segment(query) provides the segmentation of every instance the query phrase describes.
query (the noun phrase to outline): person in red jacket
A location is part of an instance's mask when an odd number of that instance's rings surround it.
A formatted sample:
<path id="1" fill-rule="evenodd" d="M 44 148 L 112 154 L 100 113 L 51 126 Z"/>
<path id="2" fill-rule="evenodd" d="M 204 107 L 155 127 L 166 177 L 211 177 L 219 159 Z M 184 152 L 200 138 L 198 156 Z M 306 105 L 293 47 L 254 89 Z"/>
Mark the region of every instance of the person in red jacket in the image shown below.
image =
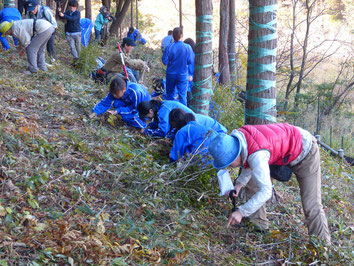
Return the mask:
<path id="1" fill-rule="evenodd" d="M 209 146 L 209 151 L 214 159 L 213 166 L 218 169 L 241 167 L 242 171 L 240 175 L 237 179 L 234 188 L 233 196 L 237 197 L 242 187 L 250 187 L 249 192 L 250 199 L 230 215 L 228 220 L 227 227 L 240 223 L 243 217 L 249 217 L 257 213 L 257 218 L 268 222 L 264 205 L 272 197 L 271 168 L 283 166 L 289 167 L 296 177 L 299 184 L 302 203 L 309 234 L 317 236 L 330 243 L 330 235 L 326 218 L 321 201 L 321 179 L 320 156 L 319 150 L 316 139 L 307 131 L 301 128 L 286 124 L 269 124 L 267 125 L 247 125 L 235 130 L 229 135 L 221 133 L 212 139 Z"/>

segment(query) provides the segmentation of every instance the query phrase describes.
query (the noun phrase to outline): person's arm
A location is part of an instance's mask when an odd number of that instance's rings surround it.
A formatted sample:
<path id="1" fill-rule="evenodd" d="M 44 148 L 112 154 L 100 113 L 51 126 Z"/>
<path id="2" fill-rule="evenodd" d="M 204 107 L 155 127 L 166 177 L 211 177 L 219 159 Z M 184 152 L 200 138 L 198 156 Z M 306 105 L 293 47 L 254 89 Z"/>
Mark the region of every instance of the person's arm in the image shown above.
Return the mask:
<path id="1" fill-rule="evenodd" d="M 123 54 L 126 66 L 132 69 L 137 70 L 143 71 L 144 69 L 148 70 L 149 66 L 148 68 L 147 63 L 140 59 L 132 59 L 124 55 Z"/>
<path id="2" fill-rule="evenodd" d="M 170 162 L 174 162 L 181 158 L 186 152 L 186 148 L 188 144 L 187 141 L 187 139 L 183 131 L 179 130 L 175 136 L 175 138 L 173 144 L 173 146 L 170 153 L 170 159 L 169 157 Z"/>
<path id="3" fill-rule="evenodd" d="M 48 22 L 50 22 L 53 26 L 55 29 L 57 26 L 57 24 L 52 12 L 50 9 L 50 8 L 41 7 L 44 8 L 44 16 Z"/>
<path id="4" fill-rule="evenodd" d="M 165 49 L 162 57 L 162 61 L 164 65 L 168 65 L 168 60 L 169 50 L 171 46 L 172 45 L 168 45 Z"/>
<path id="5" fill-rule="evenodd" d="M 104 113 L 111 108 L 112 104 L 113 101 L 116 100 L 112 94 L 110 92 L 106 97 L 101 100 L 93 109 L 92 112 L 97 114 L 98 115 L 102 115 L 100 114 Z"/>
<path id="6" fill-rule="evenodd" d="M 63 18 L 69 20 L 67 21 L 72 21 L 79 20 L 80 18 L 80 12 L 77 11 L 73 12 L 71 16 L 69 15 L 68 11 L 63 14 Z"/>
<path id="7" fill-rule="evenodd" d="M 258 191 L 244 204 L 239 207 L 239 210 L 243 217 L 247 217 L 254 213 L 270 199 L 272 195 L 272 184 L 271 182 L 269 164 L 270 154 L 267 150 L 262 150 L 254 153 L 250 155 L 248 159 L 248 163 L 252 172 L 252 177 L 254 181 L 258 188 Z"/>

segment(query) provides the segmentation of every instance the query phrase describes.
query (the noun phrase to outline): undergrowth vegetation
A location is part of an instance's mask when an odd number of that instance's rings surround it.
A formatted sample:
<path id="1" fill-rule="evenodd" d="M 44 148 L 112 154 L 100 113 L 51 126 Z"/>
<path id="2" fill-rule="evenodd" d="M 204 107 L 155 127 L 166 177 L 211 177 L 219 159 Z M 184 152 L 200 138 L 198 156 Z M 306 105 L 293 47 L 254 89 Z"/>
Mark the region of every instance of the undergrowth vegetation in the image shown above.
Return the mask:
<path id="1" fill-rule="evenodd" d="M 270 231 L 266 233 L 258 232 L 246 222 L 227 230 L 225 226 L 232 205 L 225 199 L 219 197 L 215 170 L 210 166 L 202 167 L 197 164 L 189 167 L 186 162 L 168 165 L 168 154 L 172 144 L 164 140 L 153 140 L 140 135 L 134 129 L 128 128 L 120 119 L 107 115 L 92 121 L 88 117 L 92 108 L 109 90 L 104 86 L 93 83 L 88 77 L 88 69 L 85 62 L 93 62 L 92 57 L 98 55 L 95 47 L 82 54 L 80 69 L 73 69 L 67 45 L 63 38 L 56 42 L 60 61 L 46 73 L 40 73 L 29 77 L 19 73 L 26 65 L 25 58 L 14 57 L 11 52 L 1 52 L 0 59 L 3 74 L 0 83 L 0 194 L 0 265 L 27 264 L 31 265 L 60 264 L 126 265 L 131 264 L 244 264 L 299 264 L 320 263 L 349 265 L 353 260 L 353 181 L 351 168 L 322 152 L 323 180 L 323 204 L 327 215 L 333 243 L 332 247 L 327 247 L 314 238 L 309 243 L 302 211 L 298 185 L 294 178 L 286 184 L 274 183 L 278 196 L 278 202 L 268 204 L 269 216 L 272 223 Z M 230 130 L 243 124 L 243 107 L 230 89 L 215 85 L 211 115 L 215 117 Z M 163 77 L 163 68 L 160 62 L 161 51 L 140 47 L 135 52 L 149 62 L 152 70 L 150 74 L 144 73 L 143 82 L 149 87 L 152 76 Z M 116 52 L 114 40 L 110 40 L 109 45 L 103 48 L 100 55 L 106 59 L 111 52 Z"/>

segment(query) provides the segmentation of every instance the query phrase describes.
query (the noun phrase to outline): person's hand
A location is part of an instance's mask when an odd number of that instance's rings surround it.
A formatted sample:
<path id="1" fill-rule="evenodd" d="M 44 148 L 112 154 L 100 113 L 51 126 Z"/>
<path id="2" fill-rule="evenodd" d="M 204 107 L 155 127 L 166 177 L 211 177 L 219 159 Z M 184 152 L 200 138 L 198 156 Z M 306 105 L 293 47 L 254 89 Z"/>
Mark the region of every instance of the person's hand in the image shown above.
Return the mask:
<path id="1" fill-rule="evenodd" d="M 148 65 L 145 65 L 145 71 L 150 72 L 150 69 Z"/>
<path id="2" fill-rule="evenodd" d="M 241 221 L 243 217 L 240 211 L 238 210 L 236 210 L 236 211 L 232 213 L 229 217 L 228 222 L 226 227 L 229 228 L 229 226 L 236 224 L 239 224 Z"/>
<path id="3" fill-rule="evenodd" d="M 143 129 L 139 130 L 141 131 L 139 132 L 143 134 L 145 131 L 144 127 Z"/>
<path id="4" fill-rule="evenodd" d="M 242 189 L 243 185 L 239 183 L 237 183 L 234 187 L 234 188 L 236 192 L 236 194 L 234 191 L 233 196 L 234 197 L 238 197 L 239 194 L 241 189 Z M 229 191 L 224 194 L 228 197 L 229 197 L 229 195 L 230 191 Z"/>
<path id="5" fill-rule="evenodd" d="M 61 12 L 61 8 L 59 6 L 57 10 L 59 11 L 57 12 Z"/>
<path id="6" fill-rule="evenodd" d="M 188 76 L 188 79 L 190 82 L 193 81 L 193 76 Z"/>
<path id="7" fill-rule="evenodd" d="M 91 118 L 97 117 L 97 114 L 94 112 L 90 114 L 89 117 L 89 118 L 93 119 Z"/>
<path id="8" fill-rule="evenodd" d="M 117 115 L 117 111 L 115 110 L 108 110 L 107 112 L 113 115 Z"/>

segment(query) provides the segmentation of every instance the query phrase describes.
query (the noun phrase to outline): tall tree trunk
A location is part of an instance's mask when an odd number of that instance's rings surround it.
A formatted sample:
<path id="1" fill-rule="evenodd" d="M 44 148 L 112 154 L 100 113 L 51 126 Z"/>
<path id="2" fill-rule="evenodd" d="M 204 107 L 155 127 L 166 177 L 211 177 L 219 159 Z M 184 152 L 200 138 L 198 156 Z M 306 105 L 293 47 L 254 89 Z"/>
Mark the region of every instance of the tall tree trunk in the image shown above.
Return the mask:
<path id="1" fill-rule="evenodd" d="M 113 22 L 110 28 L 110 33 L 114 35 L 118 35 L 118 30 L 129 8 L 131 1 L 132 0 L 117 0 L 116 3 L 116 11 L 115 16 L 116 20 L 114 21 Z"/>
<path id="2" fill-rule="evenodd" d="M 132 0 L 131 3 L 131 13 L 130 11 L 131 19 L 131 25 L 129 26 L 133 27 L 134 26 L 133 21 L 134 16 L 133 11 L 133 7 L 134 1 Z"/>
<path id="3" fill-rule="evenodd" d="M 276 48 L 277 44 L 276 29 L 276 0 L 249 0 L 250 7 L 249 32 L 248 66 L 247 71 L 246 101 L 245 108 L 245 124 L 264 124 L 276 122 Z"/>
<path id="4" fill-rule="evenodd" d="M 301 66 L 299 74 L 299 79 L 296 88 L 296 93 L 294 103 L 294 109 L 296 110 L 298 106 L 299 97 L 303 79 L 304 72 L 306 64 L 308 53 L 307 49 L 311 23 L 311 16 L 314 5 L 316 1 L 316 0 L 313 1 L 311 5 L 309 2 L 311 1 L 307 0 L 305 2 L 306 10 L 307 14 L 306 15 L 306 29 L 304 42 L 302 47 L 303 53 Z"/>
<path id="5" fill-rule="evenodd" d="M 179 0 L 179 20 L 180 28 L 182 28 L 183 30 L 182 17 L 182 0 Z"/>
<path id="6" fill-rule="evenodd" d="M 102 5 L 106 7 L 110 10 L 111 6 L 111 0 L 102 0 Z"/>
<path id="7" fill-rule="evenodd" d="M 290 53 L 289 57 L 290 65 L 290 74 L 289 79 L 286 90 L 285 97 L 285 102 L 284 111 L 287 111 L 289 101 L 289 97 L 291 92 L 291 87 L 295 76 L 294 57 L 294 44 L 296 25 L 296 8 L 298 1 L 296 0 L 292 0 L 292 8 L 293 6 L 292 15 L 293 15 L 292 20 L 292 30 L 290 42 Z"/>
<path id="8" fill-rule="evenodd" d="M 228 53 L 227 44 L 228 40 L 229 22 L 229 0 L 221 0 L 220 3 L 220 22 L 219 45 L 219 64 L 220 82 L 221 84 L 225 84 L 229 83 L 230 79 L 230 73 L 229 66 Z"/>
<path id="9" fill-rule="evenodd" d="M 231 83 L 233 89 L 236 85 L 236 52 L 235 48 L 236 44 L 235 45 L 236 31 L 236 23 L 235 18 L 236 20 L 235 9 L 235 0 L 230 0 L 229 7 L 229 23 L 228 44 L 228 50 L 229 68 Z"/>
<path id="10" fill-rule="evenodd" d="M 212 39 L 213 30 L 212 32 L 213 9 L 212 0 L 195 0 L 196 12 L 196 50 L 194 78 L 193 84 L 191 108 L 197 113 L 208 114 L 210 97 L 212 93 L 212 68 L 213 62 Z"/>
<path id="11" fill-rule="evenodd" d="M 91 4 L 91 0 L 85 0 L 85 18 L 87 18 L 91 20 L 92 20 L 92 11 Z"/>
<path id="12" fill-rule="evenodd" d="M 139 27 L 139 23 L 138 8 L 138 0 L 136 0 L 136 29 L 140 28 Z"/>

